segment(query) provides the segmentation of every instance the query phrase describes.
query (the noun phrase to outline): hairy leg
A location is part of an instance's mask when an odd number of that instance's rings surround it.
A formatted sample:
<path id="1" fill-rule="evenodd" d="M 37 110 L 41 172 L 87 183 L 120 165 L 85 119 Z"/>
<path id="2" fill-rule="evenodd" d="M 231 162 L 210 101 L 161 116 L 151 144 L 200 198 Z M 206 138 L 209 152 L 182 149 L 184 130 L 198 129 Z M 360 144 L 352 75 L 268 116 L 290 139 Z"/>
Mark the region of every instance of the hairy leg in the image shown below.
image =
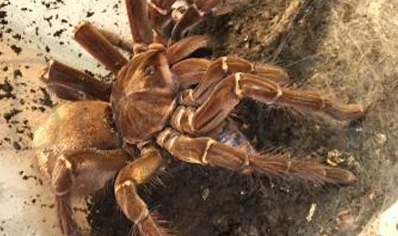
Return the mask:
<path id="1" fill-rule="evenodd" d="M 142 184 L 149 180 L 159 169 L 162 165 L 162 157 L 158 150 L 154 147 L 145 147 L 141 153 L 142 157 L 124 167 L 120 172 L 115 182 L 115 193 L 117 202 L 123 212 L 129 220 L 135 223 L 142 235 L 147 236 L 167 236 L 169 235 L 165 229 L 161 227 L 154 217 L 150 213 L 147 206 L 138 194 L 137 189 L 138 185 Z"/>
<path id="2" fill-rule="evenodd" d="M 322 97 L 319 93 L 311 91 L 300 91 L 282 87 L 274 81 L 269 79 L 250 74 L 242 73 L 237 73 L 229 76 L 218 84 L 205 102 L 198 108 L 182 107 L 178 107 L 171 120 L 173 127 L 180 131 L 190 133 L 205 133 L 210 132 L 221 124 L 225 120 L 232 110 L 239 102 L 244 97 L 253 99 L 266 104 L 273 104 L 276 106 L 284 106 L 295 109 L 300 112 L 306 112 L 332 118 L 340 121 L 356 119 L 364 115 L 365 110 L 364 106 L 360 104 L 340 105 L 334 103 L 330 100 Z"/>
<path id="3" fill-rule="evenodd" d="M 59 156 L 53 164 L 48 166 L 54 166 L 51 170 L 51 184 L 55 194 L 58 216 L 60 227 L 64 235 L 69 236 L 74 236 L 78 235 L 78 230 L 76 222 L 73 219 L 70 204 L 70 196 L 80 196 L 95 192 L 103 187 L 109 179 L 111 179 L 119 169 L 123 167 L 127 159 L 125 152 L 121 149 L 116 149 L 114 150 L 106 150 L 108 151 L 94 150 L 80 151 Z"/>
<path id="4" fill-rule="evenodd" d="M 159 134 L 157 138 L 157 143 L 169 152 L 175 157 L 184 161 L 204 165 L 211 165 L 221 167 L 240 172 L 245 174 L 258 173 L 273 177 L 287 177 L 289 176 L 319 184 L 325 183 L 346 184 L 350 184 L 355 180 L 355 176 L 349 171 L 338 168 L 330 167 L 320 164 L 314 161 L 305 161 L 287 158 L 283 154 L 267 153 L 260 154 L 248 152 L 246 150 L 229 146 L 207 137 L 193 138 L 183 135 L 172 129 L 166 129 Z"/>
<path id="5" fill-rule="evenodd" d="M 257 75 L 265 78 L 270 79 L 282 85 L 286 85 L 289 81 L 287 73 L 281 68 L 277 66 L 271 65 L 256 65 L 248 61 L 241 58 L 235 57 L 222 57 L 212 62 L 205 74 L 197 86 L 193 89 L 184 91 L 181 96 L 181 101 L 183 105 L 194 106 L 198 106 L 204 103 L 204 102 L 210 95 L 213 91 L 217 85 L 219 83 L 231 74 L 240 72 L 245 73 L 249 73 Z"/>

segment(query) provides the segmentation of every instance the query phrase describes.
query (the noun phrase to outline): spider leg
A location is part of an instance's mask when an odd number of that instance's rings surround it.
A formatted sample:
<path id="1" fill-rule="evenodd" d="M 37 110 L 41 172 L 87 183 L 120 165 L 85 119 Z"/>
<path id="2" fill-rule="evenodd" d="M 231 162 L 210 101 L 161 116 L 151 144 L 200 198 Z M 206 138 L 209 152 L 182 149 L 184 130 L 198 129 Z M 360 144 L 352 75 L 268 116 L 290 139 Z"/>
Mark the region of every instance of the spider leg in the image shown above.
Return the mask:
<path id="1" fill-rule="evenodd" d="M 206 133 L 211 131 L 222 123 L 232 110 L 239 102 L 244 97 L 250 98 L 266 104 L 274 104 L 278 106 L 284 106 L 305 112 L 322 115 L 341 121 L 353 119 L 357 118 L 363 115 L 365 110 L 364 106 L 360 104 L 340 105 L 335 104 L 331 100 L 324 98 L 318 93 L 311 91 L 299 91 L 292 89 L 282 87 L 277 83 L 272 80 L 260 77 L 255 75 L 243 73 L 236 73 L 229 76 L 216 85 L 212 93 L 204 103 L 200 107 L 195 110 L 194 108 L 179 107 L 173 115 L 171 122 L 173 127 L 180 131 L 191 133 Z"/>
<path id="2" fill-rule="evenodd" d="M 171 65 L 187 57 L 198 49 L 207 47 L 209 45 L 210 39 L 206 36 L 190 36 L 186 38 L 185 38 L 170 46 L 167 50 L 167 55 L 168 61 Z"/>
<path id="3" fill-rule="evenodd" d="M 79 231 L 76 222 L 73 220 L 72 215 L 71 202 L 69 197 L 67 196 L 57 196 L 56 199 L 56 203 L 57 215 L 61 232 L 66 236 L 77 236 L 79 235 Z"/>
<path id="4" fill-rule="evenodd" d="M 113 32 L 103 29 L 98 29 L 103 36 L 113 45 L 127 52 L 132 53 L 133 53 L 134 49 L 134 41 L 132 40 L 126 40 L 122 38 L 117 34 Z"/>
<path id="5" fill-rule="evenodd" d="M 232 10 L 231 5 L 240 5 L 247 4 L 248 0 L 194 0 L 189 6 L 184 13 L 177 22 L 173 28 L 172 33 L 171 31 L 172 40 L 176 41 L 183 37 L 186 32 L 201 21 L 205 14 L 209 13 L 210 11 L 215 10 L 217 6 L 221 7 L 220 11 L 216 10 L 216 14 L 225 14 Z M 226 9 L 229 8 L 229 10 Z"/>
<path id="6" fill-rule="evenodd" d="M 153 147 L 143 149 L 141 158 L 137 159 L 123 168 L 117 177 L 115 183 L 115 193 L 117 202 L 123 212 L 129 220 L 135 223 L 142 235 L 149 236 L 165 236 L 169 235 L 164 228 L 161 227 L 149 211 L 147 206 L 138 194 L 137 191 L 137 186 L 146 182 L 157 172 L 162 165 L 162 157 L 158 150 Z"/>
<path id="7" fill-rule="evenodd" d="M 172 11 L 171 7 L 177 0 L 148 0 L 148 16 L 152 26 L 158 35 L 162 39 L 156 40 L 162 42 L 167 42 L 170 36 L 172 28 L 173 28 L 174 24 L 172 17 Z"/>
<path id="8" fill-rule="evenodd" d="M 111 93 L 111 85 L 107 84 L 95 79 L 89 75 L 59 62 L 55 60 L 51 60 L 48 65 L 41 77 L 42 81 L 46 83 L 49 88 L 59 97 L 63 99 L 72 100 L 93 100 L 98 99 L 104 101 L 108 101 Z"/>
<path id="9" fill-rule="evenodd" d="M 251 73 L 275 81 L 282 85 L 286 85 L 289 83 L 289 79 L 287 73 L 281 68 L 277 66 L 269 64 L 270 65 L 256 65 L 248 61 L 241 58 L 235 57 L 222 57 L 212 62 L 205 74 L 197 86 L 193 89 L 184 91 L 181 96 L 181 100 L 182 104 L 190 106 L 198 106 L 204 103 L 204 102 L 210 95 L 213 91 L 216 85 L 221 81 L 231 74 L 240 72 L 245 73 Z"/>
<path id="10" fill-rule="evenodd" d="M 179 82 L 182 89 L 187 89 L 192 86 L 198 84 L 201 79 L 202 79 L 209 67 L 211 63 L 209 60 L 200 58 L 191 58 L 179 62 L 173 65 L 171 69 L 172 73 L 177 76 Z"/>
<path id="11" fill-rule="evenodd" d="M 108 180 L 112 178 L 118 170 L 124 166 L 127 161 L 125 152 L 121 149 L 116 149 L 112 150 L 97 150 L 81 151 L 68 154 L 64 154 L 58 157 L 54 163 L 48 163 L 48 167 L 52 165 L 52 169 L 46 171 L 51 171 L 51 184 L 55 193 L 58 217 L 60 227 L 64 235 L 69 236 L 74 236 L 78 235 L 78 230 L 77 225 L 72 216 L 72 211 L 70 205 L 70 198 L 72 195 L 79 196 L 92 193 L 102 188 Z"/>
<path id="12" fill-rule="evenodd" d="M 74 36 L 76 41 L 87 50 L 90 54 L 104 65 L 108 69 L 115 73 L 116 73 L 128 62 L 124 56 L 119 52 L 95 26 L 88 22 L 83 21 L 75 28 L 75 32 Z"/>
<path id="13" fill-rule="evenodd" d="M 178 21 L 174 27 L 171 34 L 173 42 L 174 41 L 176 41 L 183 37 L 186 32 L 201 21 L 204 15 L 216 6 L 222 1 L 220 0 L 196 0 L 188 7 L 186 11 Z"/>
<path id="14" fill-rule="evenodd" d="M 153 37 L 152 28 L 149 22 L 147 8 L 147 0 L 125 0 L 131 31 L 135 44 L 142 44 L 147 45 L 153 42 Z"/>
<path id="15" fill-rule="evenodd" d="M 283 154 L 276 154 L 271 152 L 259 154 L 248 152 L 242 149 L 232 147 L 221 143 L 211 138 L 205 137 L 193 138 L 183 135 L 172 129 L 165 129 L 158 135 L 157 140 L 158 145 L 165 149 L 175 157 L 183 161 L 205 165 L 209 165 L 221 167 L 235 171 L 239 171 L 244 174 L 258 173 L 273 177 L 284 177 L 291 176 L 300 179 L 305 180 L 319 184 L 326 183 L 347 184 L 351 183 L 355 180 L 355 176 L 349 171 L 338 168 L 330 167 L 321 164 L 314 161 L 305 161 L 286 158 Z"/>

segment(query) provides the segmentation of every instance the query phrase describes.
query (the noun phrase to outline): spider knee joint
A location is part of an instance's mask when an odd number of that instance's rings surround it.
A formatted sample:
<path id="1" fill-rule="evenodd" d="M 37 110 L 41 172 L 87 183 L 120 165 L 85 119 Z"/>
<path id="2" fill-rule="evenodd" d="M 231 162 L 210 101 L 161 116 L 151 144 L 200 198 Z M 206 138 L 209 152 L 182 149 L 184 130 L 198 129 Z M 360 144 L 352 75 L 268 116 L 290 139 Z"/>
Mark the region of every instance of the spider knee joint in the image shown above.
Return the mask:
<path id="1" fill-rule="evenodd" d="M 283 94 L 282 90 L 279 85 L 276 90 L 276 95 L 269 101 L 265 103 L 269 105 L 270 105 L 275 103 Z"/>
<path id="2" fill-rule="evenodd" d="M 63 156 L 60 156 L 58 159 L 53 171 L 52 176 L 52 183 L 55 195 L 61 197 L 69 194 L 70 193 L 73 182 L 72 171 L 72 163 Z"/>
<path id="3" fill-rule="evenodd" d="M 227 73 L 229 69 L 227 61 L 227 57 L 223 56 L 225 57 L 221 57 L 221 68 L 225 74 L 226 73 Z"/>
<path id="4" fill-rule="evenodd" d="M 204 152 L 200 159 L 203 164 L 208 164 L 208 153 L 210 149 L 216 142 L 215 140 L 211 139 L 209 139 L 206 144 L 206 147 Z"/>
<path id="5" fill-rule="evenodd" d="M 123 200 L 121 201 L 124 202 L 120 205 L 123 210 L 126 214 L 127 216 L 131 217 L 130 219 L 136 223 L 138 225 L 144 220 L 148 217 L 151 215 L 146 207 L 142 208 L 138 213 L 136 210 L 131 211 L 132 207 L 129 205 L 124 203 L 132 199 L 123 199 L 125 198 L 125 194 L 123 191 L 121 197 L 122 195 Z M 133 180 L 129 179 L 121 183 L 122 184 L 117 184 L 115 187 L 115 193 L 118 194 L 120 190 L 122 190 L 126 191 L 126 188 L 129 188 L 133 190 L 134 194 L 138 194 L 136 192 L 136 188 L 135 186 L 137 185 Z"/>
<path id="6" fill-rule="evenodd" d="M 71 170 L 72 169 L 72 165 L 70 161 L 68 160 L 63 156 L 61 156 L 60 158 L 59 156 L 59 161 L 63 162 L 65 166 L 68 170 Z"/>
<path id="7" fill-rule="evenodd" d="M 245 154 L 244 159 L 242 164 L 238 170 L 240 172 L 244 174 L 246 173 L 250 173 L 252 171 L 250 170 L 252 169 L 248 168 L 250 164 L 250 160 L 249 155 Z"/>
<path id="8" fill-rule="evenodd" d="M 171 119 L 172 126 L 179 131 L 184 132 L 190 133 L 194 133 L 196 130 L 194 126 L 194 118 L 195 112 L 193 109 L 184 107 L 180 106 L 182 107 L 178 107 L 176 111 L 173 115 Z"/>
<path id="9" fill-rule="evenodd" d="M 181 130 L 182 128 L 181 123 L 182 117 L 185 111 L 185 108 L 183 107 L 178 107 L 176 112 L 175 113 L 175 114 L 172 119 L 173 123 L 173 125 L 177 130 Z"/>
<path id="10" fill-rule="evenodd" d="M 241 98 L 242 96 L 242 90 L 239 82 L 240 82 L 242 74 L 241 76 L 241 73 L 236 73 L 235 76 L 235 94 L 239 97 L 237 98 Z"/>
<path id="11" fill-rule="evenodd" d="M 289 173 L 291 169 L 292 163 L 289 159 L 287 162 L 286 174 L 287 173 Z"/>
<path id="12" fill-rule="evenodd" d="M 182 104 L 189 104 L 195 101 L 195 99 L 193 93 L 193 89 L 190 89 L 183 91 L 180 96 L 179 101 Z"/>
<path id="13" fill-rule="evenodd" d="M 179 134 L 171 129 L 166 129 L 159 134 L 157 138 L 157 144 L 162 147 L 169 151 L 172 155 L 173 153 L 174 145 L 179 136 Z"/>

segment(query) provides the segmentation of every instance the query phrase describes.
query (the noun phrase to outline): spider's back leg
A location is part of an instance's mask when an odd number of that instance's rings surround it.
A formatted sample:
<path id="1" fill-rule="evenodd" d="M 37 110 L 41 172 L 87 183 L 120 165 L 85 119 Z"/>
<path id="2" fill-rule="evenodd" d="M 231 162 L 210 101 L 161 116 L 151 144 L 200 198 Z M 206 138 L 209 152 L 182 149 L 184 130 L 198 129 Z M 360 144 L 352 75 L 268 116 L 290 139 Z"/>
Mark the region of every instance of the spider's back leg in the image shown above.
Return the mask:
<path id="1" fill-rule="evenodd" d="M 121 147 L 121 139 L 104 118 L 106 115 L 108 103 L 97 101 L 80 101 L 76 102 L 70 102 L 58 107 L 44 124 L 35 133 L 33 143 L 37 153 L 36 158 L 38 166 L 43 174 L 47 177 L 56 199 L 59 222 L 61 229 L 66 236 L 75 236 L 79 234 L 72 216 L 72 212 L 70 208 L 70 197 L 75 196 L 80 197 L 94 192 L 102 188 L 125 164 L 128 159 L 128 156 Z"/>
<path id="2" fill-rule="evenodd" d="M 170 235 L 167 230 L 160 226 L 153 214 L 151 214 L 145 202 L 142 200 L 137 191 L 137 186 L 144 183 L 152 178 L 162 165 L 162 157 L 159 151 L 155 147 L 151 146 L 149 147 L 145 147 L 141 153 L 142 157 L 127 165 L 121 170 L 115 182 L 115 194 L 117 202 L 121 209 L 128 219 L 135 223 L 142 235 L 149 236 L 168 236 Z"/>
<path id="3" fill-rule="evenodd" d="M 244 150 L 220 143 L 211 138 L 205 137 L 193 138 L 180 134 L 174 130 L 170 129 L 166 129 L 159 134 L 157 138 L 157 143 L 168 151 L 175 157 L 184 161 L 194 163 L 205 165 L 210 165 L 217 166 L 240 172 L 245 174 L 258 173 L 273 177 L 285 177 L 289 176 L 319 184 L 325 183 L 346 184 L 352 183 L 356 178 L 351 172 L 340 168 L 329 167 L 313 161 L 309 161 L 293 159 L 288 158 L 282 154 L 270 152 L 260 154 L 248 152 Z"/>

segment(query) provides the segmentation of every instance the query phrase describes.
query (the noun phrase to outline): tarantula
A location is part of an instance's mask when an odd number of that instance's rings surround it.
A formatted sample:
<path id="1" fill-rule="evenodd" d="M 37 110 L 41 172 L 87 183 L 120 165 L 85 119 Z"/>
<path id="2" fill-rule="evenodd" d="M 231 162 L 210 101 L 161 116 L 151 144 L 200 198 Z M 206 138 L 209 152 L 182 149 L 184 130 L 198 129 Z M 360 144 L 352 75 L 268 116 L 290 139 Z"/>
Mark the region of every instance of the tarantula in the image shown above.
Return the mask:
<path id="1" fill-rule="evenodd" d="M 238 57 L 223 57 L 213 60 L 197 58 L 188 58 L 193 52 L 208 45 L 209 39 L 205 36 L 192 36 L 179 40 L 187 30 L 200 21 L 203 16 L 221 3 L 224 9 L 245 0 L 197 0 L 189 3 L 173 0 L 125 0 L 134 43 L 126 41 L 107 31 L 98 29 L 88 22 L 80 23 L 75 30 L 75 40 L 104 65 L 115 74 L 116 80 L 113 85 L 103 83 L 82 72 L 55 61 L 51 62 L 41 78 L 57 96 L 70 101 L 58 107 L 34 135 L 34 145 L 38 150 L 37 161 L 41 170 L 48 178 L 55 195 L 60 228 L 65 236 L 79 235 L 70 207 L 70 197 L 90 194 L 100 189 L 116 175 L 114 189 L 118 205 L 128 219 L 135 223 L 142 234 L 149 236 L 167 236 L 167 231 L 158 224 L 137 192 L 137 186 L 149 180 L 164 164 L 160 150 L 164 149 L 174 157 L 187 162 L 221 167 L 247 174 L 258 173 L 270 176 L 291 176 L 317 183 L 337 183 L 348 184 L 355 180 L 355 176 L 349 171 L 320 164 L 316 162 L 290 159 L 272 152 L 258 154 L 239 130 L 229 114 L 242 98 L 250 98 L 269 105 L 282 106 L 303 112 L 323 114 L 337 120 L 355 119 L 363 114 L 365 108 L 361 104 L 337 105 L 315 92 L 290 89 L 282 85 L 288 76 L 281 68 L 270 65 L 256 65 Z M 118 47 L 134 53 L 129 62 L 118 49 Z"/>

